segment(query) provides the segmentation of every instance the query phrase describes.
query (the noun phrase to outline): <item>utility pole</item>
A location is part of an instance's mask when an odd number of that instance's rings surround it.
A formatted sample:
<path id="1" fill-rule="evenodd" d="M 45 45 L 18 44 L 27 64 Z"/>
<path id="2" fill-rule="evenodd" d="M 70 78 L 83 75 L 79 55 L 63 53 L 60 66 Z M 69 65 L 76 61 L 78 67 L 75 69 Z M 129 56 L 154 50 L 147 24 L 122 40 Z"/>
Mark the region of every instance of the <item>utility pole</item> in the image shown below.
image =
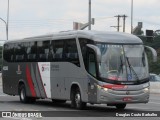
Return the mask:
<path id="1" fill-rule="evenodd" d="M 125 32 L 125 23 L 126 17 L 129 17 L 125 15 L 120 16 L 123 17 L 123 32 Z"/>
<path id="2" fill-rule="evenodd" d="M 133 32 L 133 0 L 131 0 L 131 35 Z"/>
<path id="3" fill-rule="evenodd" d="M 91 0 L 89 0 L 89 12 L 88 17 L 89 15 L 88 24 L 89 22 L 88 30 L 91 30 Z"/>
<path id="4" fill-rule="evenodd" d="M 116 26 L 109 26 L 115 28 L 117 29 L 118 32 L 118 27 Z M 121 27 L 120 25 L 119 27 Z"/>
<path id="5" fill-rule="evenodd" d="M 120 17 L 122 16 L 118 15 L 113 17 L 117 17 L 117 30 L 119 33 L 120 21 Z"/>
<path id="6" fill-rule="evenodd" d="M 8 38 L 7 29 L 7 23 L 4 19 L 0 18 L 0 20 L 4 22 L 6 27 L 6 40 Z"/>
<path id="7" fill-rule="evenodd" d="M 8 7 L 7 16 L 7 20 L 6 29 L 7 39 L 8 41 L 8 32 L 9 20 L 9 0 L 8 1 Z"/>
<path id="8" fill-rule="evenodd" d="M 113 17 L 117 17 L 117 26 L 110 26 L 113 27 L 117 28 L 118 33 L 119 31 L 120 26 L 121 28 L 120 23 L 120 19 L 122 16 L 123 20 L 123 32 L 125 32 L 125 27 L 126 17 L 128 16 L 124 15 L 118 15 Z"/>
<path id="9" fill-rule="evenodd" d="M 8 8 L 7 15 L 7 21 L 3 20 L 5 19 L 0 18 L 0 20 L 4 22 L 6 27 L 6 40 L 8 40 L 8 30 L 9 18 L 9 0 L 8 1 L 8 6 L 7 10 Z"/>

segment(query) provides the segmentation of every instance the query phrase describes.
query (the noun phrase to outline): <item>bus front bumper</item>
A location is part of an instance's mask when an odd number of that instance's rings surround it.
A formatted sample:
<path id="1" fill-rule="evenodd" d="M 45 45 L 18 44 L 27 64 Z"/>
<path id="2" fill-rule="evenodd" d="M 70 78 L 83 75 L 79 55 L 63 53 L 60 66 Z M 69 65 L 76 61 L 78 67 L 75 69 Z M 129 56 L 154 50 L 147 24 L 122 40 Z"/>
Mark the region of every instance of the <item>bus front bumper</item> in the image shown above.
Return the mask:
<path id="1" fill-rule="evenodd" d="M 103 90 L 105 89 L 98 89 L 97 98 L 97 103 L 108 104 L 123 103 L 148 103 L 149 99 L 149 88 L 145 88 L 145 89 L 133 91 L 126 90 L 124 91 L 117 90 L 107 89 Z"/>

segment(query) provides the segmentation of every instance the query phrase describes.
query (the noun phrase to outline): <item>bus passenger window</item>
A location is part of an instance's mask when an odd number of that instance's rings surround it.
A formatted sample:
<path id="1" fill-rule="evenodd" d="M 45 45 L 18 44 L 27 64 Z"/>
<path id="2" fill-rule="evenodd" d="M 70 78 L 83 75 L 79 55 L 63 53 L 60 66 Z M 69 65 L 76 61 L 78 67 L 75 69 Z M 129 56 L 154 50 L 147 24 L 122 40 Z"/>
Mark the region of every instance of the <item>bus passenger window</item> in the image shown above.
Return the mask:
<path id="1" fill-rule="evenodd" d="M 37 52 L 37 43 L 35 42 L 28 42 L 30 43 L 26 43 L 26 47 L 27 57 L 27 61 L 32 62 L 36 62 L 37 60 L 37 56 L 36 58 Z"/>
<path id="2" fill-rule="evenodd" d="M 70 40 L 66 40 L 66 44 L 65 47 L 66 45 L 65 50 L 65 57 L 66 61 L 70 62 L 78 66 L 80 66 L 78 54 L 77 45 L 76 43 L 76 39 L 68 39 Z"/>
<path id="3" fill-rule="evenodd" d="M 62 61 L 64 59 L 63 54 L 64 41 L 62 40 L 54 40 L 56 41 L 52 41 L 53 51 L 53 61 L 60 61 L 58 60 Z M 51 50 L 51 52 L 52 52 L 52 51 Z"/>
<path id="4" fill-rule="evenodd" d="M 3 57 L 5 61 L 10 62 L 14 62 L 14 44 L 10 43 L 12 44 L 5 44 L 4 47 L 4 55 L 3 56 L 5 57 Z"/>
<path id="5" fill-rule="evenodd" d="M 15 46 L 15 62 L 24 62 L 25 60 L 25 48 L 24 43 L 16 43 Z"/>
<path id="6" fill-rule="evenodd" d="M 49 53 L 50 41 L 40 41 L 38 42 L 37 42 L 38 56 L 39 60 L 37 61 L 45 62 L 49 61 Z"/>

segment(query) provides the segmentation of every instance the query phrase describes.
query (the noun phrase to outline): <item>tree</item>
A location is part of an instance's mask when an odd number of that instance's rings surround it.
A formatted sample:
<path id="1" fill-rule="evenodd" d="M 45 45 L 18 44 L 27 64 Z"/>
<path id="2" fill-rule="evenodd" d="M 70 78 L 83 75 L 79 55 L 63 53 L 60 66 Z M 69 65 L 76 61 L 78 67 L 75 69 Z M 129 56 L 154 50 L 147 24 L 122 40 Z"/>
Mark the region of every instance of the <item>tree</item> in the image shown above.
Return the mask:
<path id="1" fill-rule="evenodd" d="M 1 72 L 2 60 L 2 46 L 0 46 L 0 70 Z"/>

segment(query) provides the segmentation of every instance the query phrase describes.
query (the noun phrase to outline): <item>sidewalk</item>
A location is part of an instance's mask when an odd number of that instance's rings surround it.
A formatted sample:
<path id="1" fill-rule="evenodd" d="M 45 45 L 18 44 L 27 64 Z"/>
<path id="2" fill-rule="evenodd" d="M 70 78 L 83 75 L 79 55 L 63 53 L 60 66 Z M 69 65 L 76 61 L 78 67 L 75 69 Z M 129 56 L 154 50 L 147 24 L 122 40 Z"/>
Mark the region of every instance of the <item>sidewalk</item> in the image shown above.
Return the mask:
<path id="1" fill-rule="evenodd" d="M 2 77 L 0 72 L 0 88 L 2 88 Z"/>
<path id="2" fill-rule="evenodd" d="M 2 88 L 2 77 L 0 72 L 0 95 L 4 95 Z"/>

